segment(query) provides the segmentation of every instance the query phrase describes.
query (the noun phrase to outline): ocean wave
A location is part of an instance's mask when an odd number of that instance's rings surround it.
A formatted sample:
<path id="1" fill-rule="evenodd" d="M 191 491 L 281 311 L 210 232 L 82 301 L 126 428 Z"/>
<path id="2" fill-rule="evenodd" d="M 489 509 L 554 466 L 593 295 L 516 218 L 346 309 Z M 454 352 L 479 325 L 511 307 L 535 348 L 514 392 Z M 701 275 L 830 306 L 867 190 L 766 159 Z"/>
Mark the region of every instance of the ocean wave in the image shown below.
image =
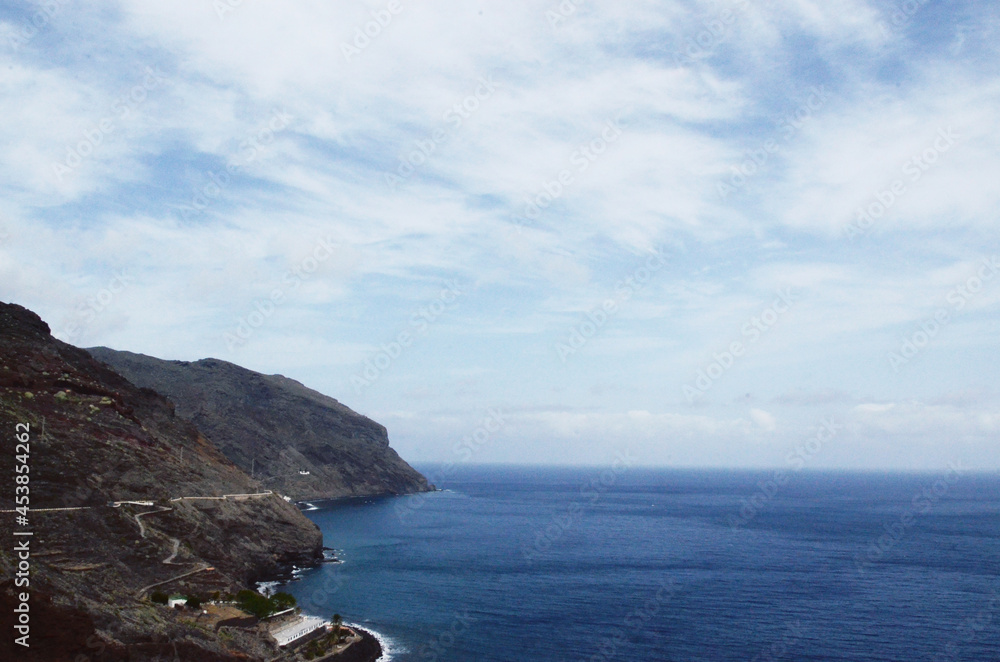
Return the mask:
<path id="1" fill-rule="evenodd" d="M 399 655 L 410 652 L 407 648 L 394 639 L 375 630 L 371 626 L 364 624 L 345 622 L 344 624 L 350 627 L 356 627 L 364 630 L 372 634 L 378 641 L 383 651 L 383 655 L 379 662 L 388 662 L 392 660 L 395 655 Z"/>
<path id="2" fill-rule="evenodd" d="M 262 582 L 257 582 L 255 588 L 257 592 L 263 595 L 272 595 L 283 582 L 277 581 L 264 581 Z"/>

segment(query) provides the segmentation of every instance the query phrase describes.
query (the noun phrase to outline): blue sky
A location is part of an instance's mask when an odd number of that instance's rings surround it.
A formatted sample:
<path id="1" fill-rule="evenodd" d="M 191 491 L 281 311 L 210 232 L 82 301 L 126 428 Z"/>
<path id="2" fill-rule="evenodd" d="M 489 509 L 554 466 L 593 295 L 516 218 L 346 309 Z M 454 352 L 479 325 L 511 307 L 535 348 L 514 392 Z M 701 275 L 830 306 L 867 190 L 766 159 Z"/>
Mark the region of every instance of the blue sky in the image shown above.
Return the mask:
<path id="1" fill-rule="evenodd" d="M 387 425 L 394 447 L 410 460 L 608 464 L 623 451 L 643 465 L 782 466 L 826 419 L 837 432 L 808 458 L 808 466 L 941 470 L 955 460 L 982 469 L 1000 469 L 998 366 L 1000 155 L 999 7 L 977 2 L 818 0 L 643 2 L 260 2 L 82 3 L 56 1 L 0 4 L 4 160 L 0 164 L 0 299 L 32 307 L 65 340 L 187 360 L 211 356 L 298 379 Z"/>

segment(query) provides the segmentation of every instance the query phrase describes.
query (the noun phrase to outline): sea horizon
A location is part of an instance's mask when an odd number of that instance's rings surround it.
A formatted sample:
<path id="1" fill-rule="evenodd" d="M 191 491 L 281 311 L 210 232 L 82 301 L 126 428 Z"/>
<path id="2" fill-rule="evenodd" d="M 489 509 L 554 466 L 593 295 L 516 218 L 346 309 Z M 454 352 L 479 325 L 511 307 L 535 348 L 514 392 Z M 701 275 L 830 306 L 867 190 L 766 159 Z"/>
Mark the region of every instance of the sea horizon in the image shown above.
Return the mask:
<path id="1" fill-rule="evenodd" d="M 618 474 L 612 485 L 583 494 L 594 473 L 587 468 L 463 465 L 436 493 L 311 502 L 317 509 L 304 512 L 322 528 L 326 545 L 336 550 L 343 563 L 305 570 L 280 589 L 294 593 L 305 612 L 335 609 L 346 619 L 383 636 L 395 660 L 506 660 L 503 641 L 513 638 L 533 652 L 526 659 L 567 660 L 660 659 L 666 660 L 835 659 L 856 661 L 934 659 L 958 634 L 964 620 L 981 617 L 1000 585 L 995 559 L 1000 556 L 1000 475 L 971 472 L 947 483 L 936 475 L 812 470 L 793 477 L 775 492 L 761 491 L 758 471 L 644 469 Z M 988 628 L 947 660 L 977 660 L 1000 639 Z M 586 644 L 576 638 L 598 621 L 609 635 Z M 747 518 L 733 520 L 756 494 L 762 501 Z M 881 643 L 872 644 L 869 629 L 879 633 Z M 898 524 L 912 510 L 912 523 Z"/>
<path id="2" fill-rule="evenodd" d="M 9 658 L 24 662 L 178 659 L 200 662 L 613 662 L 997 662 L 1000 649 L 1000 185 L 1000 2 L 907 0 L 673 0 L 173 2 L 36 0 L 3 3 L 6 165 L 0 221 L 0 427 L 7 429 L 4 571 Z M 357 624 L 380 638 L 344 634 L 338 624 Z"/>

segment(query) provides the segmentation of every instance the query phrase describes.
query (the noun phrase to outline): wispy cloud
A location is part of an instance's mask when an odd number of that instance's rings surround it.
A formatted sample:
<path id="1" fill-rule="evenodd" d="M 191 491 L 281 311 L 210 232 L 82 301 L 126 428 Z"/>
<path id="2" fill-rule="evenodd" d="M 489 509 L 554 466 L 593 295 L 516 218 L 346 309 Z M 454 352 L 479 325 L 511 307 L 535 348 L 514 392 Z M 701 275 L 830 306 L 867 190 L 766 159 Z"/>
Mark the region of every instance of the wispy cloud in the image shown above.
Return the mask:
<path id="1" fill-rule="evenodd" d="M 491 446 L 488 460 L 518 460 L 530 447 L 541 460 L 586 461 L 632 437 L 644 441 L 643 463 L 761 464 L 830 408 L 856 425 L 838 448 L 862 448 L 866 434 L 879 440 L 879 452 L 854 458 L 835 449 L 821 459 L 831 464 L 912 466 L 911 439 L 923 421 L 943 445 L 950 425 L 996 467 L 995 431 L 986 411 L 997 395 L 981 376 L 997 366 L 993 344 L 1000 285 L 990 282 L 899 375 L 885 358 L 941 306 L 979 260 L 997 254 L 998 9 L 978 3 L 895 3 L 881 0 L 663 1 L 548 3 L 382 3 L 218 3 L 121 1 L 103 8 L 37 2 L 0 10 L 1 122 L 0 297 L 36 308 L 56 329 L 80 320 L 77 340 L 180 358 L 219 356 L 268 372 L 285 372 L 387 421 L 401 451 L 438 460 L 484 406 L 510 405 L 509 441 Z M 697 402 L 687 403 L 681 388 L 786 286 L 800 289 L 804 297 Z M 355 396 L 349 379 L 450 280 L 464 284 L 461 306 L 437 323 L 374 384 Z M 668 255 L 664 268 L 616 311 L 572 361 L 562 362 L 551 348 L 656 248 Z M 281 289 L 281 303 L 239 344 L 226 344 L 229 334 Z M 338 249 L 295 287 L 286 279 L 331 235 Z M 88 304 L 124 269 L 131 283 L 98 311 Z M 974 403 L 957 396 L 982 390 Z"/>

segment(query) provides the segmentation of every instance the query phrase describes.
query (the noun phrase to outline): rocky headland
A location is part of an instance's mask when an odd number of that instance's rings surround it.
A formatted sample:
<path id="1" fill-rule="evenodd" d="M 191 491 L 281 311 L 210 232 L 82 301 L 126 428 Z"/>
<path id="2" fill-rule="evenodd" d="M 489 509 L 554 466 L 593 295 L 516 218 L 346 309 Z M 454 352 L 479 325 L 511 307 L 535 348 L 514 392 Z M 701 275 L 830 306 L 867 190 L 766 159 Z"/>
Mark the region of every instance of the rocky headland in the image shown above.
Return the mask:
<path id="1" fill-rule="evenodd" d="M 305 466 L 317 469 L 317 482 L 308 483 L 296 496 L 391 493 L 426 489 L 426 481 L 388 449 L 384 428 L 285 378 L 259 378 L 230 364 L 214 367 L 225 374 L 229 392 L 214 394 L 202 422 L 233 411 L 275 434 L 303 429 L 306 442 L 271 454 L 266 437 L 247 449 L 246 456 L 263 457 L 262 475 L 251 477 L 196 423 L 190 411 L 153 389 L 137 385 L 85 351 L 52 338 L 49 327 L 34 313 L 18 305 L 0 303 L 0 430 L 3 438 L 0 472 L 13 478 L 16 464 L 28 464 L 23 495 L 31 498 L 28 512 L 15 513 L 14 484 L 11 480 L 0 506 L 4 532 L 30 531 L 30 572 L 23 574 L 10 534 L 0 550 L 0 611 L 8 634 L 22 593 L 30 591 L 31 648 L 18 647 L 8 635 L 3 643 L 4 659 L 96 661 L 182 660 L 233 661 L 296 659 L 293 652 L 281 650 L 263 631 L 204 627 L 198 610 L 174 610 L 150 601 L 152 591 L 204 596 L 233 594 L 292 565 L 309 565 L 322 561 L 323 539 L 318 528 L 281 495 L 280 470 Z M 334 451 L 324 449 L 320 431 L 335 425 L 340 443 Z M 311 402 L 312 411 L 300 423 L 282 420 L 295 407 Z M 16 433 L 30 428 L 28 450 L 16 447 Z M 335 477 L 340 480 L 329 490 L 318 481 Z M 275 405 L 268 423 L 260 410 Z M 231 438 L 225 447 L 239 458 Z M 376 456 L 387 464 L 366 464 Z"/>
<path id="2" fill-rule="evenodd" d="M 386 428 L 335 400 L 284 376 L 261 374 L 218 359 L 205 359 L 193 362 L 167 360 L 100 347 L 88 350 L 93 356 L 138 385 L 162 393 L 177 405 L 176 415 L 190 421 L 203 431 L 230 461 L 269 488 L 298 500 L 413 493 L 432 489 L 425 478 L 402 460 L 389 444 Z"/>

